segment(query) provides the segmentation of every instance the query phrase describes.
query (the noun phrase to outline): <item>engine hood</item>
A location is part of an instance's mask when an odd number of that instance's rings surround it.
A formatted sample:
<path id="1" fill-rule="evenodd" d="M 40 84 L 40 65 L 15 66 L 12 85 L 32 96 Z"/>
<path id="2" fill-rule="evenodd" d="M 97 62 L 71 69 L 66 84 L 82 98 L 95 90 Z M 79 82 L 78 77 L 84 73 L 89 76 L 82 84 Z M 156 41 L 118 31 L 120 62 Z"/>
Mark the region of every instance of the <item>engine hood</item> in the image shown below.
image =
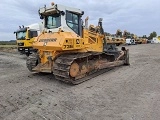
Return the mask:
<path id="1" fill-rule="evenodd" d="M 80 37 L 73 33 L 69 32 L 57 32 L 55 33 L 43 33 L 37 37 L 38 38 L 34 41 L 33 46 L 33 47 L 37 49 L 50 50 L 54 51 L 61 50 L 63 49 L 63 45 L 65 41 L 69 39 L 69 40 L 77 38 L 81 38 Z"/>

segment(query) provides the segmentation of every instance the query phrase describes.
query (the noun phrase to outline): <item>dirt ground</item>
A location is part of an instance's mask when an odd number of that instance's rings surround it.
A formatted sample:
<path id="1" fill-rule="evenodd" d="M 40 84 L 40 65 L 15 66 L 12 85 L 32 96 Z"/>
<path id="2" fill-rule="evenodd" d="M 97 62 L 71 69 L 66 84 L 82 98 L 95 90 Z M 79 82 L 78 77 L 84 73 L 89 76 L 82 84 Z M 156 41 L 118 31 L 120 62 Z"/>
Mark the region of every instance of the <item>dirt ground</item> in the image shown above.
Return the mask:
<path id="1" fill-rule="evenodd" d="M 16 47 L 9 47 L 11 46 L 7 47 L 3 47 L 3 45 L 0 45 L 0 52 L 3 52 L 1 51 L 11 53 L 16 53 L 17 51 Z"/>
<path id="2" fill-rule="evenodd" d="M 0 52 L 0 120 L 160 120 L 160 52 L 160 44 L 148 44 L 142 45 L 127 46 L 130 50 L 130 66 L 123 66 L 112 70 L 94 78 L 81 84 L 73 86 L 59 81 L 55 80 L 53 74 L 32 74 L 27 70 L 25 61 L 26 57 L 21 55 L 8 53 Z"/>

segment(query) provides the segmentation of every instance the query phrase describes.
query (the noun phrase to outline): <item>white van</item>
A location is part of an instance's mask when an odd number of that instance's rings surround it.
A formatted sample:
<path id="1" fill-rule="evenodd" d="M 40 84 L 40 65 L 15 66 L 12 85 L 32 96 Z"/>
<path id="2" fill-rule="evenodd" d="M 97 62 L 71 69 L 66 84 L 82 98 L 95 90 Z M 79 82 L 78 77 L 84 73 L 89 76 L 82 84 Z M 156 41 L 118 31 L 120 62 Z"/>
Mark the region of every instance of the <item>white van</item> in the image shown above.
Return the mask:
<path id="1" fill-rule="evenodd" d="M 158 37 L 154 37 L 151 42 L 152 43 L 160 43 L 160 38 Z"/>
<path id="2" fill-rule="evenodd" d="M 126 38 L 126 45 L 136 45 L 135 40 L 135 39 L 128 38 L 127 40 Z"/>

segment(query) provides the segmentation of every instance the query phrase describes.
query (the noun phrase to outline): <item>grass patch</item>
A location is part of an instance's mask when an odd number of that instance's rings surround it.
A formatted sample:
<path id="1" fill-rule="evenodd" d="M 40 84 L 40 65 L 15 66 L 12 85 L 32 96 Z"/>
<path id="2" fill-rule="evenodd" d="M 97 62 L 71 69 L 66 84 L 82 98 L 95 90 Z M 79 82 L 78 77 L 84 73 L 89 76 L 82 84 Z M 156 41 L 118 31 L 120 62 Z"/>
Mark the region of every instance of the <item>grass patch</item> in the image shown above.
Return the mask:
<path id="1" fill-rule="evenodd" d="M 0 47 L 1 51 L 3 49 L 16 49 L 17 48 L 16 41 L 14 40 L 10 40 L 12 41 L 0 41 Z"/>
<path id="2" fill-rule="evenodd" d="M 16 45 L 16 41 L 14 40 L 10 41 L 0 41 L 0 45 Z"/>
<path id="3" fill-rule="evenodd" d="M 9 52 L 13 53 L 17 51 L 17 48 L 16 41 L 14 40 L 10 41 L 0 41 L 0 52 Z"/>
<path id="4" fill-rule="evenodd" d="M 0 45 L 0 48 L 17 48 L 17 45 Z"/>

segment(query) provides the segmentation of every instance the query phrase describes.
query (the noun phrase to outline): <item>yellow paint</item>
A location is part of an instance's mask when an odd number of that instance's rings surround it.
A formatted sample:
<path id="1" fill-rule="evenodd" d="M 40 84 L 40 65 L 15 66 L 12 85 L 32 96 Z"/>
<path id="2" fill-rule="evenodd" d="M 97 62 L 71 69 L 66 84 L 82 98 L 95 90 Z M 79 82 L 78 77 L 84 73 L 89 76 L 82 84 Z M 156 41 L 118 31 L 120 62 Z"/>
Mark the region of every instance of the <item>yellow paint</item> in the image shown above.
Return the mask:
<path id="1" fill-rule="evenodd" d="M 38 36 L 33 43 L 33 48 L 38 49 L 40 60 L 41 58 L 41 65 L 48 63 L 48 66 L 50 60 L 47 58 L 51 58 L 53 61 L 56 56 L 64 53 L 79 52 L 95 51 L 96 52 L 103 52 L 103 40 L 105 36 L 98 33 L 89 31 L 88 29 L 84 29 L 83 32 L 83 37 L 81 37 L 76 34 L 72 32 L 65 32 L 47 33 L 40 33 L 42 34 Z M 52 72 L 52 67 L 54 63 L 52 63 L 49 67 L 49 68 Z M 43 72 L 43 70 L 40 71 Z"/>
<path id="2" fill-rule="evenodd" d="M 135 40 L 136 43 L 139 44 L 146 44 L 147 43 L 147 39 L 145 38 L 141 38 L 137 37 Z"/>
<path id="3" fill-rule="evenodd" d="M 29 37 L 29 31 L 27 29 L 26 33 L 26 37 L 25 40 L 16 40 L 17 42 L 17 47 L 32 47 L 33 41 L 34 41 L 36 37 L 30 38 Z M 24 43 L 24 46 L 18 46 L 18 43 Z"/>
<path id="4" fill-rule="evenodd" d="M 125 44 L 125 39 L 124 38 L 120 38 L 116 37 L 114 38 L 111 36 L 106 36 L 106 42 L 108 43 L 117 44 L 121 45 L 119 44 Z"/>

